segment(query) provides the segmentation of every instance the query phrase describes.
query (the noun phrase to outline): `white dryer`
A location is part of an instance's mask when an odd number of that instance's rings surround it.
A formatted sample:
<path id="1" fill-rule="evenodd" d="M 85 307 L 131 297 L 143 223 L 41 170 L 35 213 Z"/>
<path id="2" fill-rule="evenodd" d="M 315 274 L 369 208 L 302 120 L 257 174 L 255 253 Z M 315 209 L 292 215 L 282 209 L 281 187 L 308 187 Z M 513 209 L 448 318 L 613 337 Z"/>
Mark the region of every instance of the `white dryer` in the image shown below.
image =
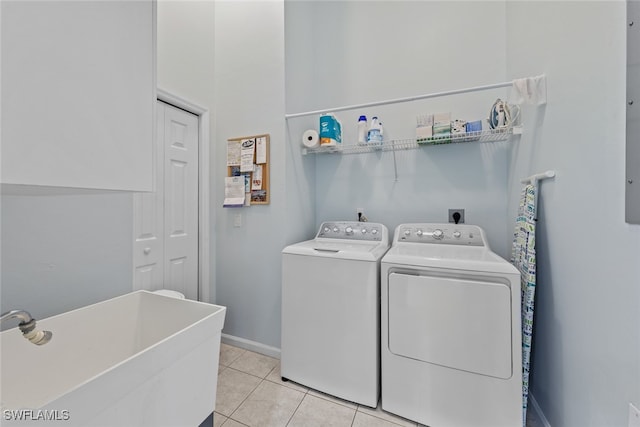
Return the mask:
<path id="1" fill-rule="evenodd" d="M 381 266 L 381 320 L 382 406 L 384 410 L 432 427 L 481 427 L 522 426 L 521 317 L 519 272 L 514 266 L 490 250 L 483 229 L 474 225 L 428 224 L 403 224 L 396 228 L 391 248 L 383 258 Z"/>
<path id="2" fill-rule="evenodd" d="M 388 229 L 382 224 L 357 222 L 324 222 L 314 239 L 289 246 L 282 251 L 282 312 L 281 373 L 282 377 L 337 397 L 375 408 L 379 399 L 380 341 L 380 260 L 389 247 Z"/>

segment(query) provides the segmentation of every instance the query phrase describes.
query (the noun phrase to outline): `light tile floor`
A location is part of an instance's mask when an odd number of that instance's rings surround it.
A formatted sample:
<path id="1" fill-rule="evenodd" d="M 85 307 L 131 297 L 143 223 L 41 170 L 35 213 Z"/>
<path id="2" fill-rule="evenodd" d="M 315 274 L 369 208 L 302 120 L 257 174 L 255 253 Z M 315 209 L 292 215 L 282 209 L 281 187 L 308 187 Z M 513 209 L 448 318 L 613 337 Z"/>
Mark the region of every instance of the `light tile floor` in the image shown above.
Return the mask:
<path id="1" fill-rule="evenodd" d="M 216 406 L 214 414 L 214 426 L 235 427 L 313 427 L 317 426 L 354 427 L 386 427 L 409 426 L 417 427 L 421 425 L 382 411 L 379 407 L 374 409 L 338 399 L 292 382 L 281 381 L 279 360 L 253 352 L 222 343 L 221 346 Z M 528 418 L 527 427 L 539 427 L 534 420 Z"/>
<path id="2" fill-rule="evenodd" d="M 383 412 L 380 408 L 374 409 L 338 399 L 292 382 L 281 381 L 279 360 L 223 343 L 221 347 L 216 406 L 214 416 L 214 426 L 235 427 L 241 426 L 272 427 L 308 427 L 321 426 L 386 427 L 409 426 L 417 427 L 417 423 Z"/>

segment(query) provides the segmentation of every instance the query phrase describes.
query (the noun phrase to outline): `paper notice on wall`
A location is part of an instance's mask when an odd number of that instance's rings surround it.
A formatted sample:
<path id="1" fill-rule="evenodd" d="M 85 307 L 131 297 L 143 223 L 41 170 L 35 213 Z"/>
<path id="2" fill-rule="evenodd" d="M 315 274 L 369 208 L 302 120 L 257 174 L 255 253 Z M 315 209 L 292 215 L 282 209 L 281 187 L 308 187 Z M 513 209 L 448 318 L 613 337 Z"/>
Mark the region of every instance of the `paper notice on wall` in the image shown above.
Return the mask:
<path id="1" fill-rule="evenodd" d="M 252 182 L 251 189 L 254 190 L 261 190 L 262 188 L 263 167 L 264 166 L 256 164 L 258 165 L 254 165 L 253 177 Z"/>
<path id="2" fill-rule="evenodd" d="M 245 176 L 235 176 L 233 177 L 225 177 L 225 197 L 223 207 L 242 207 L 245 203 Z"/>
<path id="3" fill-rule="evenodd" d="M 241 162 L 240 164 L 241 168 L 241 172 L 253 172 L 255 145 L 255 139 L 246 139 L 242 140 L 241 147 Z"/>
<path id="4" fill-rule="evenodd" d="M 239 166 L 241 163 L 241 145 L 240 141 L 235 140 L 233 141 L 227 141 L 227 167 L 235 166 Z"/>
<path id="5" fill-rule="evenodd" d="M 247 173 L 243 175 L 244 177 L 244 181 L 245 201 L 244 206 L 247 207 L 251 205 L 251 174 Z"/>
<path id="6" fill-rule="evenodd" d="M 257 143 L 256 152 L 256 164 L 265 164 L 267 161 L 267 143 L 266 137 L 258 137 L 257 140 L 256 145 Z"/>

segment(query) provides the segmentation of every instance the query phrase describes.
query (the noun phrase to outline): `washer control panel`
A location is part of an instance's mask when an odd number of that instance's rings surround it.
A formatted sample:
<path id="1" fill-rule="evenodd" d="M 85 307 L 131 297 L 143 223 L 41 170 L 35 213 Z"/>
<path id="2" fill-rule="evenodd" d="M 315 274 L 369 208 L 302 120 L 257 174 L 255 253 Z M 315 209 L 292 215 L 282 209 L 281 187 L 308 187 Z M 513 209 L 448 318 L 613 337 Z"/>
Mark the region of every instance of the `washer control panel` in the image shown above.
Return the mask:
<path id="1" fill-rule="evenodd" d="M 417 223 L 413 224 L 402 224 L 397 227 L 394 238 L 394 242 L 428 243 L 435 244 L 443 244 L 473 246 L 486 246 L 484 232 L 480 227 L 471 225 L 436 223 Z"/>
<path id="2" fill-rule="evenodd" d="M 377 223 L 350 221 L 336 221 L 332 222 L 326 222 L 322 223 L 318 232 L 315 238 L 328 238 L 343 239 L 365 241 L 384 241 L 388 242 L 388 238 L 386 237 L 387 231 L 384 225 Z"/>

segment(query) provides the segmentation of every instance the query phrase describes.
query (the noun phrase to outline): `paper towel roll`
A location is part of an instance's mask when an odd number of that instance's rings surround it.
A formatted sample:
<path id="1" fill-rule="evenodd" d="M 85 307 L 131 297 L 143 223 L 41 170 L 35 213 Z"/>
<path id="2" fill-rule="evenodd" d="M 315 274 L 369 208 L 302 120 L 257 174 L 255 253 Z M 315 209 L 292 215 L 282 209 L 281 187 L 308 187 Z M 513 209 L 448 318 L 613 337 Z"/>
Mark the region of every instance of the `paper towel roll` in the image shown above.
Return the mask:
<path id="1" fill-rule="evenodd" d="M 319 137 L 318 132 L 312 129 L 308 129 L 310 130 L 305 131 L 303 135 L 302 142 L 305 147 L 310 148 L 315 148 L 319 146 Z"/>

